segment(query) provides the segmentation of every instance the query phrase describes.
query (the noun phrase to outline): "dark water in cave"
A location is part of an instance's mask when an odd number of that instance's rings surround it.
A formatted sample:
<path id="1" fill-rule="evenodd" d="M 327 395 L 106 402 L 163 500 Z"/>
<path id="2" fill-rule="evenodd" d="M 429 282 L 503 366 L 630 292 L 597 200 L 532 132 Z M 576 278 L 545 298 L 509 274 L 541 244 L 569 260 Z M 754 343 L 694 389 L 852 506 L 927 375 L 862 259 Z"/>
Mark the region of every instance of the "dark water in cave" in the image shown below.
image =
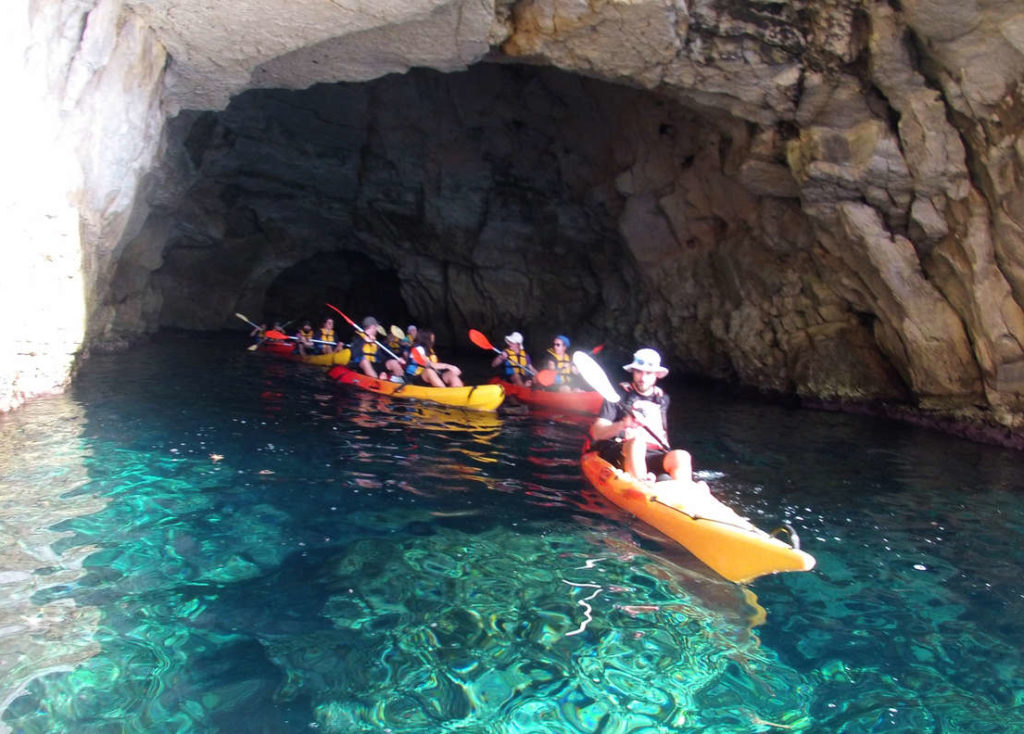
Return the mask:
<path id="1" fill-rule="evenodd" d="M 610 507 L 581 478 L 576 461 L 582 435 L 574 423 L 521 415 L 500 417 L 394 402 L 334 387 L 318 371 L 246 352 L 239 338 L 166 335 L 125 355 L 94 357 L 67 395 L 36 402 L 0 421 L 0 732 L 776 732 L 983 732 L 1024 730 L 1024 523 L 1022 455 L 860 416 L 793 411 L 675 387 L 673 439 L 689 447 L 717 493 L 767 529 L 788 519 L 819 563 L 815 572 L 763 578 L 746 588 L 723 582 L 684 551 Z"/>

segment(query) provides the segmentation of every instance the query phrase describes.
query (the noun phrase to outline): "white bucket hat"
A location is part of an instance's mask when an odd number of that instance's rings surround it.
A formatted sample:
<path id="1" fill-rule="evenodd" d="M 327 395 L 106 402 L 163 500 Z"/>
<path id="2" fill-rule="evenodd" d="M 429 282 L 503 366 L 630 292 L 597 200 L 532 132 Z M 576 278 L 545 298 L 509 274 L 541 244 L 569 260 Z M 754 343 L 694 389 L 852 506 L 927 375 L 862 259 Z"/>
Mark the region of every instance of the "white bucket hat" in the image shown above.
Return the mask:
<path id="1" fill-rule="evenodd" d="M 505 342 L 513 345 L 513 343 L 521 345 L 523 344 L 523 337 L 521 333 L 517 331 L 513 331 L 512 333 L 504 337 Z"/>
<path id="2" fill-rule="evenodd" d="M 638 370 L 648 372 L 655 372 L 659 378 L 663 377 L 668 374 L 668 369 L 662 366 L 660 354 L 656 350 L 649 348 L 642 348 L 634 353 L 632 363 L 622 366 L 625 371 Z"/>

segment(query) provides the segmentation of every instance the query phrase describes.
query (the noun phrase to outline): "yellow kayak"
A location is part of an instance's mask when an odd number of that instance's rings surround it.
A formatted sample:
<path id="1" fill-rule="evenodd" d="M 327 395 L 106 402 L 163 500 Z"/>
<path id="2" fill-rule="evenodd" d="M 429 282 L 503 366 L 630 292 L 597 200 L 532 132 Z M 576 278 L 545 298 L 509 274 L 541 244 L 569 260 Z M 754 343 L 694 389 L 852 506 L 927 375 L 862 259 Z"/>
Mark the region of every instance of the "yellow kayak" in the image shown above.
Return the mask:
<path id="1" fill-rule="evenodd" d="M 505 392 L 501 385 L 488 384 L 484 385 L 457 387 L 435 387 L 416 384 L 392 382 L 386 379 L 373 378 L 361 372 L 354 371 L 344 366 L 336 365 L 329 370 L 328 376 L 344 384 L 354 385 L 366 390 L 391 397 L 430 401 L 439 404 L 481 411 L 496 411 L 505 398 Z"/>
<path id="2" fill-rule="evenodd" d="M 285 342 L 268 340 L 259 344 L 256 350 L 292 361 L 321 366 L 347 365 L 350 355 L 349 348 L 344 348 L 338 352 L 319 354 L 302 355 L 294 352 L 295 345 L 291 342 Z"/>
<path id="3" fill-rule="evenodd" d="M 735 583 L 746 583 L 764 575 L 788 571 L 806 571 L 814 568 L 815 560 L 811 555 L 761 530 L 705 491 L 677 481 L 642 482 L 613 466 L 593 451 L 587 451 L 581 458 L 582 472 L 601 494 L 618 506 L 659 530 L 683 546 L 718 574 Z"/>

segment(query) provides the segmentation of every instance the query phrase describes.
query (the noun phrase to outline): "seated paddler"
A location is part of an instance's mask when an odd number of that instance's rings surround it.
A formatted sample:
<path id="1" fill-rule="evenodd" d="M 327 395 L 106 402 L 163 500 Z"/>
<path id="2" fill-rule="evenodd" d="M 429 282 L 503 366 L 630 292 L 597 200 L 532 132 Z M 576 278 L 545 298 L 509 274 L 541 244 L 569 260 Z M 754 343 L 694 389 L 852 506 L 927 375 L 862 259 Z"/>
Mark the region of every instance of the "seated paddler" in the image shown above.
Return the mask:
<path id="1" fill-rule="evenodd" d="M 573 364 L 568 350 L 571 345 L 569 338 L 564 335 L 558 335 L 553 339 L 552 346 L 546 352 L 542 366 L 543 370 L 549 370 L 555 372 L 555 378 L 549 389 L 565 392 L 571 391 L 574 387 L 574 376 L 578 372 Z"/>
<path id="2" fill-rule="evenodd" d="M 331 353 L 337 350 L 338 346 L 335 334 L 333 317 L 326 317 L 317 333 L 317 340 L 320 342 L 313 345 L 318 349 L 318 353 Z"/>
<path id="3" fill-rule="evenodd" d="M 348 365 L 350 369 L 360 371 L 367 375 L 375 378 L 388 379 L 388 373 L 394 377 L 395 381 L 402 381 L 401 375 L 404 365 L 394 358 L 386 359 L 387 355 L 378 342 L 377 337 L 381 327 L 379 322 L 372 316 L 366 316 L 362 322 L 362 331 L 357 330 L 350 347 L 350 356 Z M 382 369 L 386 373 L 382 376 L 377 373 Z"/>
<path id="4" fill-rule="evenodd" d="M 622 398 L 617 402 L 604 401 L 599 415 L 591 427 L 592 449 L 597 451 L 605 460 L 642 481 L 653 481 L 661 475 L 693 483 L 691 455 L 681 449 L 670 449 L 667 431 L 670 397 L 655 383 L 669 373 L 661 363 L 661 356 L 655 349 L 641 348 L 634 353 L 632 362 L 622 368 L 630 374 L 630 380 L 619 385 Z"/>
<path id="5" fill-rule="evenodd" d="M 407 380 L 414 379 L 425 384 L 437 387 L 462 387 L 461 370 L 453 364 L 440 362 L 434 350 L 435 336 L 433 331 L 425 329 L 419 331 L 415 342 L 411 347 L 406 363 L 405 372 Z"/>
<path id="6" fill-rule="evenodd" d="M 523 336 L 518 330 L 504 337 L 507 346 L 491 361 L 492 368 L 504 364 L 504 377 L 507 381 L 517 385 L 526 386 L 531 386 L 534 372 L 530 358 L 523 346 Z"/>
<path id="7" fill-rule="evenodd" d="M 303 320 L 301 328 L 295 333 L 295 346 L 292 352 L 302 355 L 315 354 L 319 353 L 313 341 L 315 334 L 311 321 Z"/>

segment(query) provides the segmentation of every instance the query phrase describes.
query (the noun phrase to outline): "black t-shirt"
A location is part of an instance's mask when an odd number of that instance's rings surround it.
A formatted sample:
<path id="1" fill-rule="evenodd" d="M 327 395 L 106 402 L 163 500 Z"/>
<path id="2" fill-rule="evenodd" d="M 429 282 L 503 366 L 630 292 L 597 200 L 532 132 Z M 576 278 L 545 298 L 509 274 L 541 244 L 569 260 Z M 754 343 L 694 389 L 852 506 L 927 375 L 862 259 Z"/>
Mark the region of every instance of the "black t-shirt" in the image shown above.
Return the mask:
<path id="1" fill-rule="evenodd" d="M 632 383 L 624 383 L 620 385 L 625 394 L 621 400 L 616 403 L 612 403 L 606 400 L 602 405 L 599 418 L 612 422 L 621 420 L 632 410 L 642 422 L 649 426 L 655 433 L 667 435 L 667 420 L 670 397 L 656 385 L 650 396 L 639 395 L 633 387 Z M 654 443 L 653 436 L 649 441 Z"/>

